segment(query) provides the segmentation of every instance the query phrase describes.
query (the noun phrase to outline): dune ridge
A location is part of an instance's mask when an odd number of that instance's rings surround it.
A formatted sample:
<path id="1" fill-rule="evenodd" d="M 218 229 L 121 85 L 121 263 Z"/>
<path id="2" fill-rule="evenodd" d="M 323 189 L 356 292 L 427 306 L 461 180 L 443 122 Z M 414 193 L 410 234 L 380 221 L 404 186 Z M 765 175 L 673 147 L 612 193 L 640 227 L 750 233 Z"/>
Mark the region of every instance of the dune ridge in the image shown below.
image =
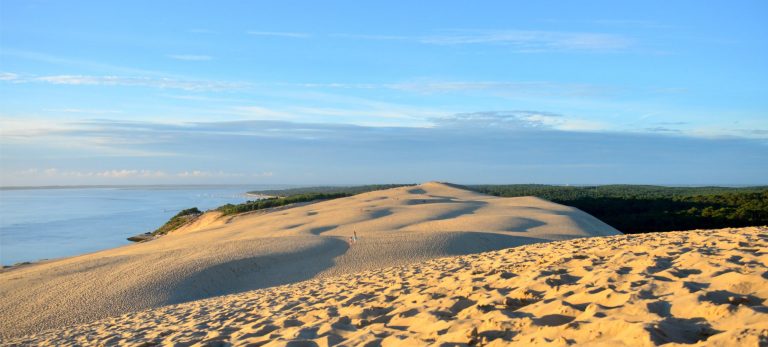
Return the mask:
<path id="1" fill-rule="evenodd" d="M 500 198 L 477 193 L 430 181 L 421 185 L 370 192 L 350 197 L 224 218 L 209 214 L 185 228 L 154 240 L 79 256 L 6 269 L 0 272 L 0 337 L 7 338 L 141 310 L 306 280 L 412 263 L 439 257 L 481 252 L 532 243 L 583 237 L 620 234 L 616 230 L 580 210 L 532 197 Z M 360 240 L 350 247 L 347 239 L 356 232 Z"/>
<path id="2" fill-rule="evenodd" d="M 429 260 L 421 263 L 348 274 L 158 308 L 6 341 L 11 344 L 98 345 L 111 344 L 140 345 L 169 344 L 178 345 L 317 346 L 376 346 L 471 345 L 490 346 L 542 344 L 560 346 L 579 344 L 614 346 L 700 345 L 715 346 L 760 346 L 768 344 L 768 227 L 737 228 L 590 238 L 535 244 L 484 253 Z"/>

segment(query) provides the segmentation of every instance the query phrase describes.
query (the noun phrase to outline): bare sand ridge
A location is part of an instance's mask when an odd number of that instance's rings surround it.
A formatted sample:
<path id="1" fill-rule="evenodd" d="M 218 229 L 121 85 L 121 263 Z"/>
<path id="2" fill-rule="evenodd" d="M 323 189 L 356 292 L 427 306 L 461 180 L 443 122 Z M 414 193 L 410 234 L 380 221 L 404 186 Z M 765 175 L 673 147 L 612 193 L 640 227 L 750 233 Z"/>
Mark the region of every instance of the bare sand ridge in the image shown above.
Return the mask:
<path id="1" fill-rule="evenodd" d="M 134 311 L 322 277 L 406 264 L 443 256 L 474 253 L 539 242 L 583 237 L 619 234 L 616 230 L 580 210 L 531 197 L 499 198 L 476 193 L 437 183 L 371 192 L 351 197 L 229 218 L 208 214 L 191 226 L 155 240 L 85 255 L 13 268 L 0 272 L 0 336 L 7 337 L 75 324 Z M 350 248 L 347 238 L 356 232 L 360 240 Z"/>
<path id="2" fill-rule="evenodd" d="M 530 245 L 479 254 L 436 259 L 419 263 L 337 276 L 158 308 L 6 341 L 11 344 L 54 345 L 126 345 L 223 346 L 227 345 L 270 346 L 371 346 L 472 345 L 487 346 L 528 345 L 653 346 L 657 345 L 758 346 L 768 345 L 768 228 L 761 227 L 588 238 Z"/>

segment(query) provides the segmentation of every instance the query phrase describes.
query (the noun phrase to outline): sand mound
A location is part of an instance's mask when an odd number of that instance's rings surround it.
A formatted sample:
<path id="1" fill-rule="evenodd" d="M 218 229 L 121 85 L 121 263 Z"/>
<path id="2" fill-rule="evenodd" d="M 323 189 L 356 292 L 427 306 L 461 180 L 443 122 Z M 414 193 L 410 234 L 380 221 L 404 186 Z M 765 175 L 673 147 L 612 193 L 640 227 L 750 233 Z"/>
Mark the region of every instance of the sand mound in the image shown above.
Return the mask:
<path id="1" fill-rule="evenodd" d="M 211 213 L 182 230 L 155 240 L 85 255 L 9 269 L 0 273 L 0 336 L 6 337 L 85 322 L 138 310 L 290 283 L 315 278 L 412 263 L 442 256 L 467 254 L 539 242 L 591 236 L 619 234 L 616 230 L 579 210 L 532 197 L 500 198 L 480 194 L 437 183 L 428 183 L 423 185 L 372 192 L 346 198 L 217 220 Z M 355 231 L 360 240 L 350 247 L 347 240 Z"/>
<path id="2" fill-rule="evenodd" d="M 601 237 L 530 245 L 486 253 L 437 259 L 421 263 L 326 278 L 159 308 L 13 340 L 7 342 L 58 345 L 154 344 L 188 345 L 323 346 L 330 345 L 369 346 L 471 345 L 502 346 L 510 343 L 560 345 L 582 344 L 614 346 L 652 346 L 670 343 L 724 346 L 755 346 L 768 344 L 768 227 Z"/>

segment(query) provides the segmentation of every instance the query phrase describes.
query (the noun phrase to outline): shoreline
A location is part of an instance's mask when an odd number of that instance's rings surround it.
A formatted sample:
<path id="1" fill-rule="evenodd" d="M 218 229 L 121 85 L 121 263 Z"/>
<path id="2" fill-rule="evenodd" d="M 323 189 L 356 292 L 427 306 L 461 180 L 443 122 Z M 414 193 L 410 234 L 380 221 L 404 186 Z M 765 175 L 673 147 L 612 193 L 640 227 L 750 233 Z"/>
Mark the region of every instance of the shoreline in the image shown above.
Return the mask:
<path id="1" fill-rule="evenodd" d="M 248 192 L 244 193 L 244 196 L 249 197 L 253 197 L 259 200 L 267 199 L 278 198 L 278 196 L 269 195 L 263 194 L 253 193 Z"/>
<path id="2" fill-rule="evenodd" d="M 2 267 L 11 267 L 16 264 L 28 262 L 33 263 L 46 259 L 56 259 L 76 256 L 131 244 L 126 238 L 155 230 L 164 224 L 178 211 L 195 206 L 206 210 L 230 203 L 238 204 L 251 199 L 244 194 L 253 186 L 228 185 L 224 186 L 197 185 L 190 189 L 186 186 L 177 186 L 172 189 L 156 189 L 152 186 L 108 187 L 77 189 L 45 189 L 23 190 L 16 189 L 3 191 L 4 222 L 0 230 L 2 241 Z M 52 199 L 65 202 L 67 208 L 42 214 L 38 217 L 27 211 L 44 211 L 50 208 Z M 64 242 L 55 242 L 61 238 Z"/>
<path id="3" fill-rule="evenodd" d="M 4 323 L 6 333 L 81 323 L 101 318 L 182 302 L 296 282 L 309 279 L 410 263 L 456 254 L 473 253 L 556 239 L 617 234 L 616 230 L 581 211 L 536 198 L 499 198 L 435 183 L 428 183 L 420 186 L 407 186 L 285 208 L 281 206 L 270 212 L 256 210 L 233 218 L 217 219 L 213 225 L 201 222 L 196 226 L 177 231 L 148 242 L 135 243 L 91 254 L 17 267 L 0 273 L 0 291 L 8 294 L 0 298 L 0 312 L 18 318 Z M 346 240 L 356 232 L 360 241 L 351 246 Z M 103 278 L 110 278 L 110 286 L 103 286 Z"/>

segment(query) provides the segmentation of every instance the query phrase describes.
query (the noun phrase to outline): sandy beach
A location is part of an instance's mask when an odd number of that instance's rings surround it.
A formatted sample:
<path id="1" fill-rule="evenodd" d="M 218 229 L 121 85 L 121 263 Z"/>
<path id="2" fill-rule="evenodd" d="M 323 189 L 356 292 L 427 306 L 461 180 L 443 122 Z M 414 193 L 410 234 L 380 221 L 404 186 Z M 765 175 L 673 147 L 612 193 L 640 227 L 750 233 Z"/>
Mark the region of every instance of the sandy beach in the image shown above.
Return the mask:
<path id="1" fill-rule="evenodd" d="M 554 345 L 655 346 L 659 345 L 762 346 L 768 343 L 768 227 L 758 227 L 586 238 L 530 245 L 479 254 L 441 258 L 413 264 L 313 280 L 159 308 L 7 340 L 8 344 L 37 345 L 131 345 L 220 346 L 231 345 L 256 346 L 371 346 L 474 345 L 489 346 L 518 345 Z"/>
<path id="2" fill-rule="evenodd" d="M 37 263 L 3 270 L 0 275 L 0 334 L 4 339 L 54 328 L 68 327 L 126 313 L 308 280 L 408 264 L 446 256 L 475 253 L 534 243 L 595 236 L 618 235 L 618 231 L 580 210 L 531 197 L 501 198 L 475 193 L 439 183 L 426 184 L 372 192 L 345 198 L 224 218 L 215 213 L 208 213 L 192 224 L 155 240 L 74 257 Z M 347 241 L 356 233 L 359 239 L 353 246 Z"/>

